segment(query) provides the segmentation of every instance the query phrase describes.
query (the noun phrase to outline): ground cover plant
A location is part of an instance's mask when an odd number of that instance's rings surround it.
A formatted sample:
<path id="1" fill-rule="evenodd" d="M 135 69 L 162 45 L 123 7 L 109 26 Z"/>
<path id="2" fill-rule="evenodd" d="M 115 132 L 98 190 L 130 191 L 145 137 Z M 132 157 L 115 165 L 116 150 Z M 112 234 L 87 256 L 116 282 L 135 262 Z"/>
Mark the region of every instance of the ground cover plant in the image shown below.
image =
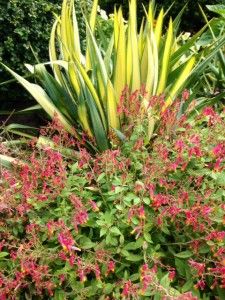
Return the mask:
<path id="1" fill-rule="evenodd" d="M 175 299 L 223 299 L 225 284 L 225 208 L 224 204 L 225 152 L 225 140 L 223 132 L 225 124 L 225 112 L 217 113 L 211 107 L 207 107 L 200 113 L 189 119 L 181 113 L 180 105 L 184 102 L 188 102 L 188 91 L 184 92 L 181 101 L 175 101 L 171 107 L 160 113 L 160 122 L 149 146 L 144 143 L 148 121 L 145 116 L 140 121 L 143 91 L 124 94 L 119 113 L 124 113 L 131 122 L 123 129 L 127 141 L 120 146 L 93 156 L 84 148 L 85 141 L 79 141 L 68 135 L 56 117 L 54 122 L 42 131 L 42 138 L 50 137 L 56 146 L 41 147 L 36 141 L 32 141 L 29 146 L 30 151 L 21 149 L 11 169 L 1 168 L 0 199 L 0 299 Z M 149 105 L 158 114 L 164 101 L 163 97 L 151 97 Z M 69 158 L 55 149 L 58 147 L 67 148 L 72 146 L 80 151 L 71 151 Z M 8 150 L 5 143 L 1 143 L 1 153 L 7 154 Z M 14 156 L 12 148 L 10 155 Z"/>

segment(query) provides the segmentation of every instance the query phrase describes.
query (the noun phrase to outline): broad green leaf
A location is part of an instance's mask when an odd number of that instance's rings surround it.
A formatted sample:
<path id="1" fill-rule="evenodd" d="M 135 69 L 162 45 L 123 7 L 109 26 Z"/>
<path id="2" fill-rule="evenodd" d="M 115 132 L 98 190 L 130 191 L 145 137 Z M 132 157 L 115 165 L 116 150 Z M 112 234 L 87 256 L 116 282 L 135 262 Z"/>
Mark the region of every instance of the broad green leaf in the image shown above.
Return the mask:
<path id="1" fill-rule="evenodd" d="M 143 257 L 144 256 L 135 254 L 129 253 L 128 254 L 126 257 L 126 260 L 134 262 L 137 262 L 143 260 Z"/>
<path id="2" fill-rule="evenodd" d="M 225 4 L 215 4 L 213 5 L 206 5 L 207 9 L 222 16 L 224 19 L 225 17 Z"/>
<path id="3" fill-rule="evenodd" d="M 43 108 L 52 119 L 56 116 L 57 116 L 62 125 L 68 130 L 71 134 L 76 135 L 76 133 L 72 126 L 53 103 L 47 94 L 39 85 L 31 83 L 19 75 L 3 64 L 2 64 L 6 69 L 8 71 L 17 79 L 20 83 L 36 100 Z"/>
<path id="4" fill-rule="evenodd" d="M 56 290 L 54 293 L 54 295 L 53 300 L 65 300 L 66 299 L 66 295 L 64 291 L 62 290 Z"/>
<path id="5" fill-rule="evenodd" d="M 134 242 L 131 242 L 125 245 L 124 248 L 126 250 L 134 250 L 142 248 L 143 244 L 143 238 L 138 238 L 140 239 L 136 239 L 138 240 Z"/>
<path id="6" fill-rule="evenodd" d="M 82 236 L 79 240 L 79 247 L 82 249 L 89 249 L 93 248 L 96 244 L 91 241 L 91 239 L 85 236 Z"/>
<path id="7" fill-rule="evenodd" d="M 0 259 L 5 257 L 9 255 L 9 253 L 7 252 L 0 252 Z"/>
<path id="8" fill-rule="evenodd" d="M 121 235 L 121 231 L 119 230 L 120 229 L 115 226 L 114 226 L 110 228 L 110 232 L 115 235 L 118 236 L 116 235 Z"/>
<path id="9" fill-rule="evenodd" d="M 194 286 L 193 279 L 190 279 L 186 282 L 185 283 L 182 287 L 182 293 L 184 293 L 190 291 L 193 287 Z"/>
<path id="10" fill-rule="evenodd" d="M 170 286 L 170 282 L 169 275 L 168 273 L 162 277 L 160 281 L 160 283 L 162 286 L 168 290 Z"/>
<path id="11" fill-rule="evenodd" d="M 175 256 L 179 258 L 183 258 L 183 259 L 191 257 L 193 254 L 191 251 L 187 250 L 179 253 L 174 254 Z"/>

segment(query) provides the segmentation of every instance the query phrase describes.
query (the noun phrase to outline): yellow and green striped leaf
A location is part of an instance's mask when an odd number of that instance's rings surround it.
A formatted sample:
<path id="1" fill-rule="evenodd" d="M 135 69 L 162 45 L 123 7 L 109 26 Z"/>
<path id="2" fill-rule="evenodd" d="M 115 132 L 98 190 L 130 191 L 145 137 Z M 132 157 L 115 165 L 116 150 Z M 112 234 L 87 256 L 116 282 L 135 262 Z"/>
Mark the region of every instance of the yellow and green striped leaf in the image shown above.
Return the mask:
<path id="1" fill-rule="evenodd" d="M 169 24 L 169 26 L 165 43 L 162 61 L 161 66 L 161 71 L 159 79 L 159 82 L 157 90 L 157 95 L 161 94 L 165 91 L 168 73 L 169 71 L 169 67 L 171 52 L 171 48 L 173 44 L 173 26 L 172 19 L 170 19 Z"/>

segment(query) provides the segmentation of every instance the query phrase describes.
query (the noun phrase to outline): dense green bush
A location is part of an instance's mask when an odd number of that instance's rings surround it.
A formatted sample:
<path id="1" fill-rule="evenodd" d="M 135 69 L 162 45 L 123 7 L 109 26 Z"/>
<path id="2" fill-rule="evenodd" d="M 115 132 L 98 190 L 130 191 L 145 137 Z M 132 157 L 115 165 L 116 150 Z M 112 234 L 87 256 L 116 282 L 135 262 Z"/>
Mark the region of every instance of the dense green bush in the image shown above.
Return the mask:
<path id="1" fill-rule="evenodd" d="M 35 53 L 42 62 L 48 59 L 48 45 L 50 33 L 54 19 L 54 13 L 60 13 L 62 0 L 10 0 L 8 1 L 0 0 L 0 26 L 1 30 L 0 51 L 0 60 L 14 69 L 20 72 L 25 70 L 23 64 L 26 63 L 31 63 L 34 61 L 34 57 L 30 48 L 30 44 L 32 46 Z M 81 38 L 84 38 L 85 30 L 85 25 L 82 16 L 81 8 L 84 9 L 90 7 L 90 1 L 79 0 L 81 1 L 75 1 L 75 6 L 76 8 L 81 30 Z"/>
<path id="2" fill-rule="evenodd" d="M 39 56 L 41 60 L 46 60 L 48 56 L 48 42 L 53 20 L 54 19 L 53 12 L 59 12 L 60 4 L 61 0 L 54 0 L 48 1 L 44 0 L 8 0 L 10 1 L 0 0 L 0 26 L 1 30 L 0 41 L 0 60 L 20 73 L 25 73 L 24 63 L 34 61 L 34 57 L 30 48 L 30 44 L 33 48 L 35 53 Z M 1 87 L 0 99 L 1 101 L 0 110 L 25 107 L 27 105 L 26 100 L 29 96 L 15 83 Z M 9 75 L 0 70 L 0 82 L 2 82 L 9 79 Z"/>
<path id="3" fill-rule="evenodd" d="M 48 46 L 51 28 L 55 18 L 53 13 L 60 13 L 62 1 L 60 0 L 8 0 L 10 1 L 0 0 L 0 26 L 1 30 L 0 41 L 0 60 L 21 74 L 26 72 L 26 68 L 24 67 L 24 63 L 34 63 L 34 56 L 30 47 L 31 45 L 35 53 L 42 62 L 48 60 Z M 22 107 L 17 103 L 19 102 L 24 104 L 24 97 L 27 98 L 26 94 L 17 87 L 17 84 L 11 84 L 1 88 L 0 100 L 1 100 L 0 110 L 9 107 L 9 101 L 17 102 L 16 107 Z M 80 0 L 75 2 L 76 9 L 81 31 L 81 38 L 85 36 L 85 23 L 83 18 L 81 8 L 84 11 L 90 7 L 91 1 Z M 0 69 L 0 83 L 10 78 L 8 75 Z"/>
<path id="4" fill-rule="evenodd" d="M 219 115 L 209 106 L 190 123 L 185 117 L 177 118 L 180 113 L 180 101 L 163 113 L 160 125 L 154 140 L 148 150 L 144 145 L 144 125 L 135 120 L 136 111 L 129 111 L 134 121 L 134 129 L 126 128 L 127 140 L 120 149 L 112 149 L 93 157 L 85 149 L 54 124 L 42 133 L 48 136 L 54 137 L 55 144 L 59 146 L 77 145 L 81 149 L 67 160 L 58 152 L 48 147 L 42 150 L 38 149 L 34 142 L 31 154 L 19 152 L 22 158 L 27 157 L 28 161 L 11 170 L 1 169 L 0 200 L 0 300 L 24 299 L 85 300 L 125 300 L 138 299 L 171 300 L 224 299 L 225 276 L 225 236 L 224 225 L 225 221 L 224 188 L 225 164 L 225 142 L 223 131 L 225 124 L 224 113 Z M 149 104 L 154 107 L 158 99 L 153 98 Z M 1 152 L 7 151 L 1 144 Z M 182 97 L 187 100 L 187 92 Z M 77 161 L 71 158 L 79 156 Z"/>
<path id="5" fill-rule="evenodd" d="M 11 0 L 9 1 L 1 1 L 0 8 L 1 8 L 0 17 L 1 37 L 0 56 L 0 60 L 9 65 L 20 72 L 24 70 L 23 64 L 26 62 L 31 62 L 35 59 L 29 46 L 31 45 L 38 56 L 41 60 L 45 60 L 47 57 L 49 35 L 54 17 L 53 12 L 58 12 L 60 7 L 59 5 L 61 1 L 57 0 L 45 1 L 47 0 Z"/>

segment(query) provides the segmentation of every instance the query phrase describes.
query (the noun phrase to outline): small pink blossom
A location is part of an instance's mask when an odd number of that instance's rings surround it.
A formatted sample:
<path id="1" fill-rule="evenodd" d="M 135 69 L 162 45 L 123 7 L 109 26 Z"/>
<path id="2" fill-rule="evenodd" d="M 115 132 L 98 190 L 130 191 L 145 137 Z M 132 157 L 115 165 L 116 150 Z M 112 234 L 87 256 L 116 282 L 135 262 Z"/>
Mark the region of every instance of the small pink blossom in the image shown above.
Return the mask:
<path id="1" fill-rule="evenodd" d="M 212 107 L 205 107 L 203 110 L 203 115 L 206 116 L 214 117 L 216 113 L 215 112 Z"/>
<path id="2" fill-rule="evenodd" d="M 98 212 L 99 211 L 99 207 L 97 205 L 93 200 L 89 200 L 89 203 L 91 207 L 94 212 Z"/>
<path id="3" fill-rule="evenodd" d="M 205 281 L 202 279 L 200 280 L 199 280 L 195 286 L 197 289 L 204 290 L 206 285 Z"/>
<path id="4" fill-rule="evenodd" d="M 189 99 L 190 93 L 186 88 L 182 93 L 182 97 L 184 101 L 185 99 L 185 101 Z"/>
<path id="5" fill-rule="evenodd" d="M 196 270 L 198 275 L 198 276 L 202 276 L 205 270 L 205 263 L 200 263 L 195 261 L 191 259 L 188 261 L 188 262 L 191 267 L 192 268 Z"/>
<path id="6" fill-rule="evenodd" d="M 214 147 L 212 151 L 215 157 L 219 157 L 223 158 L 221 157 L 225 158 L 225 144 L 220 143 L 218 144 Z"/>
<path id="7" fill-rule="evenodd" d="M 108 276 L 110 273 L 115 271 L 115 262 L 111 260 L 107 263 L 107 270 L 106 275 Z"/>

